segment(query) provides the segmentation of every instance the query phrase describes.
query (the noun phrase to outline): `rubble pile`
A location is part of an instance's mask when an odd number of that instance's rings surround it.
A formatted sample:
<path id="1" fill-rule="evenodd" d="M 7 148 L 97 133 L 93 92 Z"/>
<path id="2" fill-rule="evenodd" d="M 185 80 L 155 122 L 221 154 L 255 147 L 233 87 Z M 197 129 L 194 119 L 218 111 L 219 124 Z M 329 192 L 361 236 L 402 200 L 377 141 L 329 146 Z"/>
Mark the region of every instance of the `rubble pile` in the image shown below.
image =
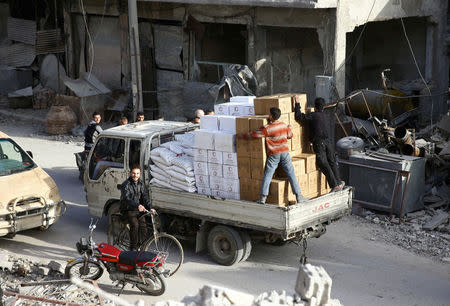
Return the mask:
<path id="1" fill-rule="evenodd" d="M 428 208 L 427 209 L 407 214 L 403 221 L 399 223 L 399 219 L 394 217 L 390 221 L 388 216 L 376 214 L 369 211 L 365 212 L 365 217 L 359 220 L 367 224 L 369 222 L 374 225 L 372 240 L 383 240 L 421 255 L 445 262 L 450 262 L 450 226 L 448 217 L 448 213 L 441 209 L 435 210 Z M 437 224 L 434 220 L 445 219 L 445 215 L 447 218 L 434 228 L 430 229 L 429 224 Z"/>
<path id="2" fill-rule="evenodd" d="M 97 294 L 90 292 L 70 283 L 64 276 L 64 269 L 59 263 L 54 261 L 47 262 L 34 262 L 5 253 L 0 255 L 0 291 L 3 293 L 0 298 L 0 305 L 52 305 L 51 301 L 62 301 L 85 305 L 97 305 L 101 302 Z M 112 303 L 103 299 L 102 301 L 104 305 L 112 305 Z M 39 298 L 44 298 L 44 300 L 38 301 L 33 301 L 32 297 Z M 16 295 L 20 294 L 19 299 Z"/>

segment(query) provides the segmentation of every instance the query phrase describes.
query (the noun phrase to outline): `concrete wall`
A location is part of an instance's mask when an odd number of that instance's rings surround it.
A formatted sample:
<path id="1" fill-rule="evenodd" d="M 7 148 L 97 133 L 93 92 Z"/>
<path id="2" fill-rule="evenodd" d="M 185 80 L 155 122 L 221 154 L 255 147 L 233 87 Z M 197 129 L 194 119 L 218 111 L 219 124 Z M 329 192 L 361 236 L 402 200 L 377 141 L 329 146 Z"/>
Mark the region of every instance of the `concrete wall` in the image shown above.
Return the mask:
<path id="1" fill-rule="evenodd" d="M 418 0 L 412 1 L 392 0 L 364 1 L 341 0 L 337 9 L 336 20 L 335 49 L 335 71 L 336 87 L 341 97 L 345 96 L 345 77 L 346 71 L 345 67 L 346 55 L 348 55 L 348 51 L 345 47 L 352 48 L 353 46 L 346 46 L 346 37 L 347 33 L 352 32 L 356 27 L 372 21 L 381 21 L 411 17 L 426 17 L 426 42 L 412 47 L 418 48 L 420 53 L 425 44 L 425 61 L 422 73 L 424 77 L 436 81 L 436 92 L 442 92 L 448 87 L 448 60 L 444 55 L 446 46 L 444 37 L 447 20 L 447 0 Z M 444 100 L 443 96 L 433 99 L 433 108 L 436 116 L 445 110 Z M 408 35 L 416 36 L 421 34 L 408 31 Z M 415 65 L 414 64 L 411 58 L 411 65 Z"/>

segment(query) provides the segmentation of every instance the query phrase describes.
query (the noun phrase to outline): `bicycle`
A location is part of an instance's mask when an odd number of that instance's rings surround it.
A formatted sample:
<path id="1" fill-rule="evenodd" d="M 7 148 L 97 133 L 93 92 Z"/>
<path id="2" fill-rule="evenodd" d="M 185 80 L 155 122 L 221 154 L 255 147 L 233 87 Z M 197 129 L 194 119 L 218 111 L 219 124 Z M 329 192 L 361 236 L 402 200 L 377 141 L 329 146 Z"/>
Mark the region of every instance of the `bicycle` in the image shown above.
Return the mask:
<path id="1" fill-rule="evenodd" d="M 165 262 L 165 265 L 170 271 L 169 277 L 177 272 L 183 263 L 184 257 L 184 252 L 181 243 L 173 236 L 167 233 L 159 233 L 156 227 L 154 215 L 149 211 L 148 210 L 138 218 L 146 218 L 147 229 L 149 229 L 149 223 L 146 217 L 150 214 L 153 234 L 138 244 L 138 250 L 145 251 L 164 252 L 168 254 Z M 120 212 L 112 214 L 107 233 L 108 243 L 122 250 L 130 250 L 129 224 Z M 148 234 L 151 231 L 147 231 Z"/>

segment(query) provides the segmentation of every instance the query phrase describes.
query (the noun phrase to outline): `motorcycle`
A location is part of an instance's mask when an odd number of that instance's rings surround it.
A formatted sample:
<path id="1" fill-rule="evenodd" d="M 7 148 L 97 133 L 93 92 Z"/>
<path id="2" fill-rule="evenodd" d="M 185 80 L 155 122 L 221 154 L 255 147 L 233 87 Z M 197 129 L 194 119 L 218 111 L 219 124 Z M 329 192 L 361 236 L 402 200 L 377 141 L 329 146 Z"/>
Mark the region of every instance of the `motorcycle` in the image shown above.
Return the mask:
<path id="1" fill-rule="evenodd" d="M 119 294 L 123 291 L 126 284 L 131 284 L 147 294 L 155 296 L 161 295 L 165 292 L 166 286 L 165 278 L 169 276 L 171 271 L 164 269 L 164 264 L 168 255 L 166 252 L 130 251 L 123 251 L 113 246 L 103 242 L 98 244 L 93 241 L 93 232 L 97 225 L 91 220 L 89 227 L 89 238 L 81 237 L 79 242 L 76 243 L 77 251 L 83 256 L 69 260 L 65 270 L 66 277 L 76 276 L 82 279 L 89 280 L 96 280 L 100 278 L 106 268 L 110 278 L 114 282 L 116 281 L 123 286 Z"/>

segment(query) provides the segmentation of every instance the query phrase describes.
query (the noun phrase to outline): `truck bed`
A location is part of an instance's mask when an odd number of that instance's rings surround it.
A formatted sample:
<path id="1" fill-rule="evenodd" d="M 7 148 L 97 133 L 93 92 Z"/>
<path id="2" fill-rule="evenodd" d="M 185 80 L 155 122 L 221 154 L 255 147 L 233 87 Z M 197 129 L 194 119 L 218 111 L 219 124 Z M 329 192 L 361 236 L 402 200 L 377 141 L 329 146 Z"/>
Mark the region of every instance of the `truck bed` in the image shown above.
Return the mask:
<path id="1" fill-rule="evenodd" d="M 245 228 L 280 234 L 286 240 L 294 234 L 315 225 L 335 220 L 350 212 L 352 205 L 352 187 L 347 187 L 340 191 L 327 194 L 300 204 L 284 207 L 268 204 L 263 205 L 255 202 L 215 198 L 214 197 L 156 187 L 152 186 L 150 191 L 153 207 L 163 212 L 215 222 Z"/>

